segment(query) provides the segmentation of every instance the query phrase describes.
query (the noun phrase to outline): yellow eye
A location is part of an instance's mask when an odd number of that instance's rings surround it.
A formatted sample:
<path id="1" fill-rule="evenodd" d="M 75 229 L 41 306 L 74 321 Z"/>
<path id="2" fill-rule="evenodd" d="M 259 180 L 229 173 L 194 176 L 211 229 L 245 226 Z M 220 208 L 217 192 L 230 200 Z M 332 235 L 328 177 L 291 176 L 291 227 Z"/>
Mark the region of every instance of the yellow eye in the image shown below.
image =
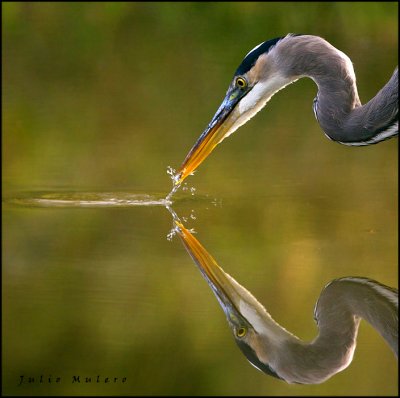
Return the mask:
<path id="1" fill-rule="evenodd" d="M 237 333 L 237 337 L 241 338 L 245 336 L 247 332 L 247 329 L 245 327 L 241 327 L 237 330 L 236 335 Z"/>
<path id="2" fill-rule="evenodd" d="M 247 87 L 247 81 L 242 77 L 237 77 L 235 82 L 236 86 L 240 88 L 244 88 Z"/>

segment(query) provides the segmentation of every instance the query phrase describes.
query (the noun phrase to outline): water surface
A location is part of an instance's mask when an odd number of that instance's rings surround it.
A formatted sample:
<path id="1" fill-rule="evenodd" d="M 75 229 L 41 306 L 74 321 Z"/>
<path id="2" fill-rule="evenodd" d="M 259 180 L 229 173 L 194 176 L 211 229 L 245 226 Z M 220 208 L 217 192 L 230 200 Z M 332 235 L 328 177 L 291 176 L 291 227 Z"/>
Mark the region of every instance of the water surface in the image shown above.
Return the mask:
<path id="1" fill-rule="evenodd" d="M 390 77 L 398 61 L 398 6 L 396 2 L 295 3 L 173 3 L 6 3 L 3 7 L 3 47 L 2 212 L 3 364 L 2 392 L 6 395 L 277 395 L 289 396 L 397 395 L 397 362 L 381 337 L 369 325 L 362 323 L 352 366 L 319 386 L 290 385 L 262 374 L 249 364 L 235 345 L 219 305 L 178 238 L 171 238 L 172 217 L 163 205 L 172 185 L 166 167 L 178 168 L 219 105 L 237 67 L 247 52 L 263 41 L 291 32 L 320 34 L 351 57 L 355 66 L 360 96 L 363 103 L 372 98 Z M 363 148 L 349 148 L 327 140 L 315 119 L 311 108 L 317 89 L 313 81 L 302 79 L 274 96 L 263 111 L 219 145 L 193 176 L 187 178 L 187 191 L 181 189 L 170 198 L 175 212 L 227 273 L 252 292 L 280 324 L 306 341 L 316 336 L 312 310 L 323 286 L 332 279 L 345 276 L 365 276 L 397 288 L 398 280 L 398 139 Z M 18 385 L 21 376 L 35 378 L 35 382 Z M 72 383 L 73 376 L 81 376 L 81 382 Z M 92 379 L 92 383 L 82 383 L 84 376 Z"/>
<path id="2" fill-rule="evenodd" d="M 116 390 L 125 393 L 160 394 L 167 389 L 196 393 L 209 391 L 233 393 L 238 387 L 232 387 L 229 380 L 244 376 L 242 390 L 253 394 L 290 391 L 298 395 L 335 388 L 339 393 L 349 391 L 355 377 L 361 377 L 379 358 L 384 372 L 381 388 L 394 392 L 397 378 L 397 362 L 379 335 L 364 322 L 361 326 L 358 346 L 352 366 L 320 386 L 291 386 L 262 374 L 250 366 L 235 345 L 219 305 L 178 239 L 167 240 L 172 224 L 172 217 L 160 203 L 159 196 L 130 193 L 89 194 L 37 193 L 32 199 L 52 200 L 69 197 L 73 204 L 35 203 L 25 197 L 24 202 L 7 201 L 4 205 L 5 251 L 3 255 L 4 324 L 5 358 L 9 364 L 5 371 L 6 385 L 15 392 L 34 387 L 27 384 L 17 387 L 20 375 L 62 377 L 62 391 L 72 394 L 80 392 L 103 393 Z M 209 195 L 181 198 L 172 207 L 196 233 L 224 269 L 254 294 L 284 327 L 306 340 L 312 339 L 316 332 L 312 314 L 314 304 L 323 286 L 333 278 L 350 275 L 371 277 L 393 286 L 397 284 L 395 226 L 395 207 L 377 210 L 375 201 L 360 207 L 340 204 L 343 198 L 322 194 L 298 199 L 302 186 L 279 186 L 264 195 L 215 198 Z M 81 386 L 68 380 L 75 375 L 94 377 L 127 377 L 127 382 L 105 387 L 103 383 Z M 60 387 L 38 383 L 33 391 L 59 393 Z M 86 206 L 92 200 L 105 199 L 109 194 L 114 205 Z M 368 375 L 367 386 L 380 385 L 376 370 Z M 119 204 L 130 200 L 142 200 L 146 206 Z M 374 191 L 377 187 L 371 180 L 369 190 Z M 223 385 L 217 389 L 216 374 Z"/>

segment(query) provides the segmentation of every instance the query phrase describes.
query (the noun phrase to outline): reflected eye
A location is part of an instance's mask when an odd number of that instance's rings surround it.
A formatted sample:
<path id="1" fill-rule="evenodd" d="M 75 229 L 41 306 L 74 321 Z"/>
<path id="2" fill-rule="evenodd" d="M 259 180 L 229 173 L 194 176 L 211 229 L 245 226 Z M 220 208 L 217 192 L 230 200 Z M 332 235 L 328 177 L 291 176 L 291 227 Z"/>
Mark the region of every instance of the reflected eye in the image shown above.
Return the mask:
<path id="1" fill-rule="evenodd" d="M 237 87 L 242 88 L 242 89 L 247 87 L 247 81 L 242 77 L 237 77 L 235 83 Z"/>
<path id="2" fill-rule="evenodd" d="M 244 327 L 239 327 L 241 328 L 237 329 L 236 333 L 237 337 L 241 338 L 245 336 L 247 333 L 247 329 Z"/>

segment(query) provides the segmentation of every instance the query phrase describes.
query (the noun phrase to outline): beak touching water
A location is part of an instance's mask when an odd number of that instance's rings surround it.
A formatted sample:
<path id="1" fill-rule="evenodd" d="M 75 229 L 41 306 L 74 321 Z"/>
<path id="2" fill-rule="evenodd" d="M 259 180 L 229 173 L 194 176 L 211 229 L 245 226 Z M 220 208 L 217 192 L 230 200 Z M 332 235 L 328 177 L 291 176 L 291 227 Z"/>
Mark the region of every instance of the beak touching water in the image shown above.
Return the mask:
<path id="1" fill-rule="evenodd" d="M 235 89 L 229 90 L 224 100 L 211 121 L 187 155 L 183 163 L 179 169 L 174 179 L 174 185 L 176 186 L 181 184 L 185 178 L 196 170 L 196 169 L 207 157 L 220 142 L 234 131 L 233 127 L 239 115 L 235 108 L 238 103 L 245 93 L 241 92 L 238 88 L 233 88 Z"/>

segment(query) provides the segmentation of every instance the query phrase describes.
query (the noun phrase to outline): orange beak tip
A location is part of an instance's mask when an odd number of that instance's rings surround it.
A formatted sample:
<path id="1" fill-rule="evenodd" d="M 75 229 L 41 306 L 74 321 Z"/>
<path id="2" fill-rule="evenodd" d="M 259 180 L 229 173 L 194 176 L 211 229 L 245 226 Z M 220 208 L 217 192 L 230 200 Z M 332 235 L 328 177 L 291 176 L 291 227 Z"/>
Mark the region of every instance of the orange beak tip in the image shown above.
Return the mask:
<path id="1" fill-rule="evenodd" d="M 183 226 L 179 221 L 175 220 L 174 221 L 175 227 L 177 228 L 177 232 L 180 234 L 182 234 L 183 230 L 183 228 L 182 230 Z"/>
<path id="2" fill-rule="evenodd" d="M 181 171 L 174 175 L 173 180 L 173 185 L 175 186 L 179 186 L 182 182 L 184 179 L 184 171 Z"/>

